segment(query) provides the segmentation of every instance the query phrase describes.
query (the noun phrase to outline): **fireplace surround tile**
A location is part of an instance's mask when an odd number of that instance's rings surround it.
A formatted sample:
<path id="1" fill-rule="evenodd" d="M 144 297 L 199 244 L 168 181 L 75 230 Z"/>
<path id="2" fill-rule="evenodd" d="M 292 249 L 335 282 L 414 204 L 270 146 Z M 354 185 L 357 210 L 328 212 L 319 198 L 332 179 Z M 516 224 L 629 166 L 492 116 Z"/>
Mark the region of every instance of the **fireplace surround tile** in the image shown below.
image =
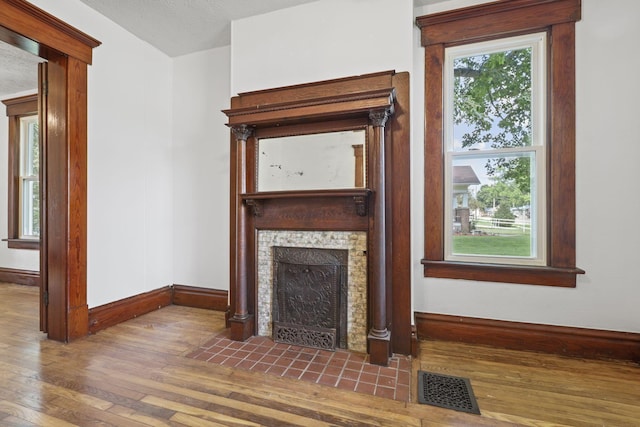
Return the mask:
<path id="1" fill-rule="evenodd" d="M 348 286 L 347 307 L 347 349 L 358 352 L 366 352 L 367 340 L 367 237 L 366 232 L 338 231 L 302 231 L 280 230 L 259 230 L 258 235 L 258 296 L 257 301 L 258 335 L 271 337 L 273 286 L 273 246 L 301 247 L 325 249 L 348 249 L 347 282 Z"/>

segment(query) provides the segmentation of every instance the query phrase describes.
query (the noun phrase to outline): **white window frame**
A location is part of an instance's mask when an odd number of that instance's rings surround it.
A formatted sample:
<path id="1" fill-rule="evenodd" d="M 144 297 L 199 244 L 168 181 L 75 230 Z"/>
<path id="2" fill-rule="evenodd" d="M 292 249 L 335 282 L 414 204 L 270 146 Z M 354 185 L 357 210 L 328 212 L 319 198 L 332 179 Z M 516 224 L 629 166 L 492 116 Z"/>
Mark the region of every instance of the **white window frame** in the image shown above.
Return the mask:
<path id="1" fill-rule="evenodd" d="M 445 227 L 444 246 L 444 257 L 445 261 L 541 266 L 547 264 L 546 185 L 546 175 L 547 125 L 546 121 L 547 101 L 547 36 L 546 31 L 518 36 L 480 42 L 445 48 L 445 54 L 443 82 L 444 96 L 443 102 L 444 114 L 444 198 L 444 217 L 446 222 L 453 218 L 453 206 L 452 169 L 455 158 L 474 157 L 494 157 L 531 153 L 535 161 L 535 174 L 533 178 L 531 191 L 532 203 L 536 207 L 531 213 L 532 257 L 492 256 L 488 255 L 454 254 L 452 226 Z M 496 149 L 483 149 L 467 151 L 455 151 L 453 134 L 454 124 L 453 119 L 454 69 L 453 65 L 456 58 L 493 53 L 530 47 L 532 54 L 532 146 Z"/>

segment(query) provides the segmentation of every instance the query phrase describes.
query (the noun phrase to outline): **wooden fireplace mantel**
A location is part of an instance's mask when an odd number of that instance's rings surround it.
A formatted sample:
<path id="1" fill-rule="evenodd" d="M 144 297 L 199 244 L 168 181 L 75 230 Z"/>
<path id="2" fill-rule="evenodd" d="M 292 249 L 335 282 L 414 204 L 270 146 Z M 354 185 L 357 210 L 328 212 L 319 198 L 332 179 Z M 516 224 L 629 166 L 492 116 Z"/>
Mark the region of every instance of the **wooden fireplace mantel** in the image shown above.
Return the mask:
<path id="1" fill-rule="evenodd" d="M 409 189 L 410 183 L 409 160 L 409 74 L 387 71 L 372 74 L 240 94 L 231 99 L 231 108 L 223 111 L 228 117 L 228 125 L 231 129 L 231 173 L 230 310 L 227 316 L 231 339 L 242 341 L 253 335 L 257 329 L 257 297 L 256 236 L 258 230 L 361 231 L 367 232 L 368 282 L 367 288 L 369 333 L 367 339 L 371 363 L 386 365 L 392 353 L 411 354 L 410 218 Z M 261 192 L 257 190 L 257 165 L 258 139 L 266 137 L 275 137 L 348 130 L 362 129 L 366 132 L 365 188 Z"/>
<path id="2" fill-rule="evenodd" d="M 262 192 L 245 194 L 240 196 L 250 208 L 254 217 L 254 224 L 257 229 L 284 229 L 334 231 L 366 231 L 368 227 L 368 200 L 372 190 L 357 189 Z"/>

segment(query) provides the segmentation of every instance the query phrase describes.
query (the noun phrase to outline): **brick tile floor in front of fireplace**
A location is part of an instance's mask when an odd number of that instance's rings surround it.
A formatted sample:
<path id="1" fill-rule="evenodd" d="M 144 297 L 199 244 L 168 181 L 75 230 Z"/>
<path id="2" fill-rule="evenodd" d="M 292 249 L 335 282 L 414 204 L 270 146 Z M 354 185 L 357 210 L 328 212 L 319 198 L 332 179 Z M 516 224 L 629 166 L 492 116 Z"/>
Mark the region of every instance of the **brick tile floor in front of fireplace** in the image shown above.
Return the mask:
<path id="1" fill-rule="evenodd" d="M 214 337 L 186 356 L 187 357 L 221 365 L 296 379 L 343 389 L 407 402 L 410 398 L 411 359 L 407 356 L 395 355 L 391 358 L 388 366 L 379 366 L 368 363 L 368 355 L 339 349 L 336 352 L 274 342 L 270 337 L 253 336 L 244 342 L 232 341 L 223 333 Z"/>

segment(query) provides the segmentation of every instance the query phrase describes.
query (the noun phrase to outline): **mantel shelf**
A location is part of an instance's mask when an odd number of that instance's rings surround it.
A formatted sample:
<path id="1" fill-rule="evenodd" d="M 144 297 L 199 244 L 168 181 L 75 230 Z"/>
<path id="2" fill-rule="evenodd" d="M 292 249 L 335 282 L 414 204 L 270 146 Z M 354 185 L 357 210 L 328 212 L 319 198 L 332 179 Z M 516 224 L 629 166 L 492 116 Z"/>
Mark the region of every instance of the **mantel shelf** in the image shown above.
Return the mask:
<path id="1" fill-rule="evenodd" d="M 352 189 L 311 190 L 285 191 L 280 191 L 249 193 L 242 194 L 241 197 L 248 206 L 252 208 L 254 216 L 262 216 L 263 210 L 263 205 L 265 202 L 290 201 L 301 200 L 303 199 L 316 201 L 321 200 L 327 201 L 348 198 L 352 198 L 356 208 L 355 213 L 362 217 L 367 216 L 368 212 L 367 205 L 369 196 L 373 190 L 362 188 L 354 188 Z"/>
<path id="2" fill-rule="evenodd" d="M 323 198 L 330 197 L 368 197 L 372 192 L 372 190 L 365 188 L 352 188 L 348 189 L 309 190 L 279 191 L 248 193 L 241 194 L 242 200 L 256 200 L 273 199 L 296 198 L 314 198 L 319 197 Z"/>

